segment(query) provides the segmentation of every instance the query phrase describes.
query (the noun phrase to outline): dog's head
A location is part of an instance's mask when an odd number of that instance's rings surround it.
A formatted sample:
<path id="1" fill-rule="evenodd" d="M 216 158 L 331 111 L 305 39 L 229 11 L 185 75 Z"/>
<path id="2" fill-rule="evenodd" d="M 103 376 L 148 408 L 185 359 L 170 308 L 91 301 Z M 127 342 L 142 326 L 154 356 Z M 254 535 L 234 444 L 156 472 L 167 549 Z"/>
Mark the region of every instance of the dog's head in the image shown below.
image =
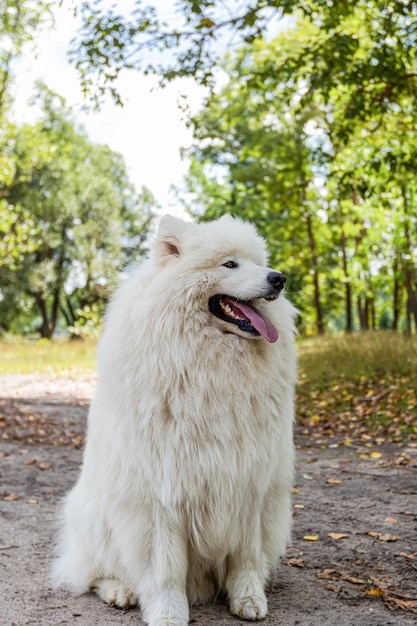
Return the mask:
<path id="1" fill-rule="evenodd" d="M 270 343 L 277 341 L 278 333 L 268 316 L 268 303 L 277 299 L 283 289 L 286 280 L 284 275 L 267 267 L 267 257 L 265 243 L 252 225 L 226 215 L 216 221 L 200 224 L 187 223 L 166 214 L 161 220 L 153 252 L 155 262 L 160 272 L 166 272 L 170 291 L 181 297 L 184 303 L 207 314 L 208 322 L 227 333 L 232 333 L 247 338 L 256 338 L 263 336 Z"/>

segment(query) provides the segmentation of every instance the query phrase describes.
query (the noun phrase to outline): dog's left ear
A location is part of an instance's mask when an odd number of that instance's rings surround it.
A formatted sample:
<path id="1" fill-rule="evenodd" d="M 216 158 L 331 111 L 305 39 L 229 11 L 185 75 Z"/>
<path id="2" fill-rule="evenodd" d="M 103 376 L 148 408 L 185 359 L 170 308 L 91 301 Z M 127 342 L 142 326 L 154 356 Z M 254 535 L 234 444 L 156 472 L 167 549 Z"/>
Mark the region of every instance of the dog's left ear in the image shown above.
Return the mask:
<path id="1" fill-rule="evenodd" d="M 154 247 L 154 251 L 157 257 L 159 264 L 163 265 L 164 264 L 173 258 L 181 256 L 182 250 L 182 244 L 183 234 L 185 226 L 184 222 L 168 214 L 162 217 L 160 222 Z"/>

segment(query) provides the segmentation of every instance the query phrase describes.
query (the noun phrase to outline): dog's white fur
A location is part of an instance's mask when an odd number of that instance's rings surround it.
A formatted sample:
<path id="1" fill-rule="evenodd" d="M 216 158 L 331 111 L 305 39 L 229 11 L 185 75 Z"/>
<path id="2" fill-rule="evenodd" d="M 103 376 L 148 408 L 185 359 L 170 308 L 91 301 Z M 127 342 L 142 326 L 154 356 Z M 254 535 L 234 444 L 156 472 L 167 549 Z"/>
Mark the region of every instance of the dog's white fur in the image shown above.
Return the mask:
<path id="1" fill-rule="evenodd" d="M 189 604 L 207 601 L 221 588 L 227 592 L 232 613 L 249 620 L 265 617 L 267 609 L 264 585 L 290 540 L 290 495 L 293 479 L 293 391 L 296 378 L 293 307 L 282 294 L 276 301 L 257 300 L 255 305 L 271 319 L 279 332 L 278 342 L 269 344 L 264 337 L 253 337 L 208 312 L 208 298 L 215 294 L 228 294 L 247 301 L 260 296 L 268 274 L 265 244 L 251 225 L 226 216 L 217 221 L 196 225 L 165 216 L 161 221 L 151 257 L 123 283 L 111 301 L 99 350 L 99 381 L 88 419 L 88 433 L 81 476 L 65 501 L 61 535 L 53 575 L 57 584 L 68 584 L 77 593 L 94 590 L 107 602 L 124 607 L 140 602 L 144 619 L 152 626 L 186 626 L 189 618 Z M 233 269 L 222 265 L 231 259 L 239 265 Z"/>

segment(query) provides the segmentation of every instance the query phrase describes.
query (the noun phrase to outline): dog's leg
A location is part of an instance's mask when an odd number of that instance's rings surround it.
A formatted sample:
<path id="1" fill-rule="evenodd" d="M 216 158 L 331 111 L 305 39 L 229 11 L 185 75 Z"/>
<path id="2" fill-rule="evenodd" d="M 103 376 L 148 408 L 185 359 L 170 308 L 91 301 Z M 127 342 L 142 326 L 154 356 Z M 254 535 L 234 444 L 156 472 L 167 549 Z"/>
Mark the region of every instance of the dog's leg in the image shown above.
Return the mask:
<path id="1" fill-rule="evenodd" d="M 265 499 L 262 515 L 262 523 L 263 551 L 265 555 L 269 573 L 277 566 L 280 558 L 285 554 L 286 549 L 290 542 L 292 520 L 291 499 L 291 492 L 289 487 L 282 486 L 279 483 L 272 486 Z"/>
<path id="2" fill-rule="evenodd" d="M 153 539 L 151 554 L 151 562 L 146 576 L 142 582 L 140 593 L 141 605 L 145 621 L 151 626 L 187 626 L 189 617 L 189 608 L 186 593 L 186 584 L 188 563 L 186 534 L 180 520 L 171 515 L 166 509 L 157 511 L 154 522 Z"/>
<path id="3" fill-rule="evenodd" d="M 261 547 L 261 534 L 259 516 L 256 520 L 250 520 L 252 528 L 248 530 L 240 548 L 228 556 L 228 571 L 226 581 L 226 589 L 229 596 L 231 613 L 247 620 L 256 620 L 264 618 L 267 613 L 267 601 L 264 589 L 267 573 Z"/>
<path id="4" fill-rule="evenodd" d="M 294 478 L 294 461 L 295 454 L 292 436 L 292 424 L 288 424 L 282 434 L 281 451 L 277 451 L 277 458 L 279 462 L 275 472 L 275 476 L 266 495 L 264 500 L 261 520 L 262 524 L 262 548 L 265 555 L 269 574 L 277 565 L 280 558 L 284 555 L 291 538 L 292 516 L 291 496 Z"/>

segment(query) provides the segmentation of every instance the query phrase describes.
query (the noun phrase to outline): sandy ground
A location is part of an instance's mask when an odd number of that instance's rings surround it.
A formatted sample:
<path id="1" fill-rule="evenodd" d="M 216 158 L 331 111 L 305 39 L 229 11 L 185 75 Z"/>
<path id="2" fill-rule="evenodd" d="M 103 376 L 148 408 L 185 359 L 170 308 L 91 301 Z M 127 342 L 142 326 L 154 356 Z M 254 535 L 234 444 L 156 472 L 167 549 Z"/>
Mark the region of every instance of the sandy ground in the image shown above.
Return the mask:
<path id="1" fill-rule="evenodd" d="M 296 428 L 296 438 L 298 450 L 297 477 L 293 500 L 294 508 L 293 543 L 268 588 L 269 614 L 262 624 L 289 626 L 410 626 L 417 623 L 417 449 L 412 445 L 381 447 L 373 457 L 367 448 L 347 447 L 334 442 L 316 442 L 300 427 Z M 88 405 L 94 391 L 95 378 L 72 379 L 31 376 L 2 376 L 0 380 L 0 470 L 0 624 L 9 626 L 38 625 L 80 625 L 141 624 L 140 609 L 123 611 L 107 606 L 94 596 L 72 597 L 66 590 L 53 590 L 48 580 L 54 536 L 54 528 L 60 499 L 76 480 L 81 460 L 81 449 Z M 244 624 L 230 615 L 224 601 L 213 605 L 194 608 L 191 612 L 191 623 L 197 626 Z"/>

